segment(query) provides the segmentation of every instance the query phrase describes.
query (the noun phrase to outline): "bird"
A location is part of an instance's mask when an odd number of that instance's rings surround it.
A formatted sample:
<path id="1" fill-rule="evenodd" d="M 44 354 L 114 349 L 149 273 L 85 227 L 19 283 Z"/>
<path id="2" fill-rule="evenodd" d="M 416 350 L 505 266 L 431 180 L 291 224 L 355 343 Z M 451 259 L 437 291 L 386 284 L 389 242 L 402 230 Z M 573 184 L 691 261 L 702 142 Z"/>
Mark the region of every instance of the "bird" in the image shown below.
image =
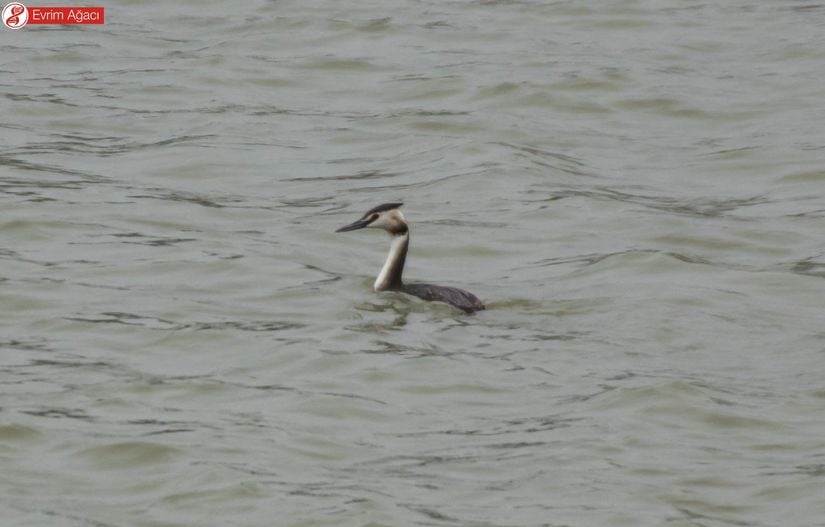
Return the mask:
<path id="1" fill-rule="evenodd" d="M 471 293 L 462 289 L 422 283 L 406 284 L 402 281 L 402 277 L 410 240 L 410 230 L 405 218 L 399 209 L 404 203 L 385 203 L 369 209 L 359 220 L 337 229 L 337 233 L 352 231 L 364 228 L 375 228 L 382 229 L 391 235 L 391 247 L 387 258 L 374 284 L 375 292 L 396 291 L 412 295 L 427 301 L 438 301 L 447 303 L 467 313 L 471 313 L 486 309 L 484 303 Z"/>

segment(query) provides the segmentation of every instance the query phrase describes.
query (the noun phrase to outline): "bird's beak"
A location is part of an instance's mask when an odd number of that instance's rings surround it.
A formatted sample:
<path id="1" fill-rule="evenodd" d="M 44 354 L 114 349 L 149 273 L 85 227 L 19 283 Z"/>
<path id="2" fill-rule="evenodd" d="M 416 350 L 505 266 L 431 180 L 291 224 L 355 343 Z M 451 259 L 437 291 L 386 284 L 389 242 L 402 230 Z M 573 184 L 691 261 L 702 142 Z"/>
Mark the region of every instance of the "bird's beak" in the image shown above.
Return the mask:
<path id="1" fill-rule="evenodd" d="M 351 231 L 363 228 L 368 226 L 372 222 L 368 219 L 360 219 L 350 224 L 345 226 L 344 226 L 336 230 L 335 232 L 344 232 Z"/>

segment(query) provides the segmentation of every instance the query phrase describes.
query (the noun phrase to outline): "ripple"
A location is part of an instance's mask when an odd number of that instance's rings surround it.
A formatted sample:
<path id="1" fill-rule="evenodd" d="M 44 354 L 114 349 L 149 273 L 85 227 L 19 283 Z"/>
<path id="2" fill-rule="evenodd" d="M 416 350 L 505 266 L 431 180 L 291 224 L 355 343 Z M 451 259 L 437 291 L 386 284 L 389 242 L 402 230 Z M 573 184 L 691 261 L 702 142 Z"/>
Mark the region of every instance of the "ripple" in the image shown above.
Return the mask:
<path id="1" fill-rule="evenodd" d="M 825 263 L 817 262 L 812 259 L 801 260 L 790 265 L 790 271 L 797 274 L 825 278 Z"/>
<path id="2" fill-rule="evenodd" d="M 94 447 L 79 451 L 78 455 L 90 462 L 96 469 L 111 470 L 119 470 L 133 468 L 142 469 L 152 465 L 167 464 L 182 456 L 183 451 L 175 447 L 159 443 L 140 441 L 127 441 L 112 444 Z"/>
<path id="3" fill-rule="evenodd" d="M 8 424 L 4 425 L 0 425 L 0 441 L 6 444 L 14 442 L 19 442 L 26 443 L 40 439 L 43 435 L 40 430 L 29 426 L 14 424 Z"/>
<path id="4" fill-rule="evenodd" d="M 640 194 L 608 187 L 590 187 L 586 188 L 575 188 L 565 189 L 553 192 L 553 196 L 543 201 L 551 201 L 568 198 L 581 197 L 601 201 L 607 200 L 640 205 L 649 209 L 675 214 L 703 217 L 716 217 L 727 216 L 732 212 L 749 207 L 771 203 L 771 199 L 764 195 L 760 195 L 744 198 L 717 199 L 705 198 L 684 199 L 669 196 Z"/>
<path id="5" fill-rule="evenodd" d="M 256 321 L 252 320 L 234 321 L 192 322 L 178 322 L 162 318 L 123 312 L 105 312 L 100 314 L 100 318 L 80 317 L 65 317 L 66 320 L 96 324 L 116 324 L 136 326 L 152 329 L 175 331 L 192 329 L 200 331 L 213 330 L 235 330 L 253 332 L 266 332 L 281 331 L 304 328 L 306 324 L 291 322 L 266 320 Z"/>

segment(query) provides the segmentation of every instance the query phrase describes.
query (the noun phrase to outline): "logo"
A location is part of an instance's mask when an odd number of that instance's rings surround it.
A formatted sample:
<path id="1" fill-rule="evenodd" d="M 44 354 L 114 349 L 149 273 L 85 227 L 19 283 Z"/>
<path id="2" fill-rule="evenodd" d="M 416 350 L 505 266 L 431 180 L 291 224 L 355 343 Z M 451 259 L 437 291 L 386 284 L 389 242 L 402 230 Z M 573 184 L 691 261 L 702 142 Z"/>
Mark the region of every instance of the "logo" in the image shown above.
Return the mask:
<path id="1" fill-rule="evenodd" d="M 57 25 L 104 24 L 105 11 L 103 7 L 27 7 L 18 2 L 11 2 L 5 6 L 2 12 L 2 19 L 5 26 L 12 29 L 18 29 L 27 25 L 48 24 Z"/>
<path id="2" fill-rule="evenodd" d="M 19 29 L 23 27 L 27 24 L 29 16 L 27 8 L 22 4 L 13 1 L 5 6 L 2 12 L 2 19 L 5 26 L 12 29 Z"/>

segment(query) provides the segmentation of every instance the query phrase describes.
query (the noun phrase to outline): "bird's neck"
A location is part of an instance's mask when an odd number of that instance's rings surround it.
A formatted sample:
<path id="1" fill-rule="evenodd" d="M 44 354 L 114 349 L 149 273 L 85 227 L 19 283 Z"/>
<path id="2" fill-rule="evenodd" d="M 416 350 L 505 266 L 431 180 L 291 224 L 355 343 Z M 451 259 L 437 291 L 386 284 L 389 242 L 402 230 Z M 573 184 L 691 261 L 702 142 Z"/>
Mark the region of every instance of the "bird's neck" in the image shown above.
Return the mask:
<path id="1" fill-rule="evenodd" d="M 375 291 L 382 291 L 400 289 L 402 285 L 402 276 L 409 244 L 409 231 L 405 230 L 402 234 L 393 235 L 390 250 L 387 258 L 375 282 L 374 287 Z"/>

